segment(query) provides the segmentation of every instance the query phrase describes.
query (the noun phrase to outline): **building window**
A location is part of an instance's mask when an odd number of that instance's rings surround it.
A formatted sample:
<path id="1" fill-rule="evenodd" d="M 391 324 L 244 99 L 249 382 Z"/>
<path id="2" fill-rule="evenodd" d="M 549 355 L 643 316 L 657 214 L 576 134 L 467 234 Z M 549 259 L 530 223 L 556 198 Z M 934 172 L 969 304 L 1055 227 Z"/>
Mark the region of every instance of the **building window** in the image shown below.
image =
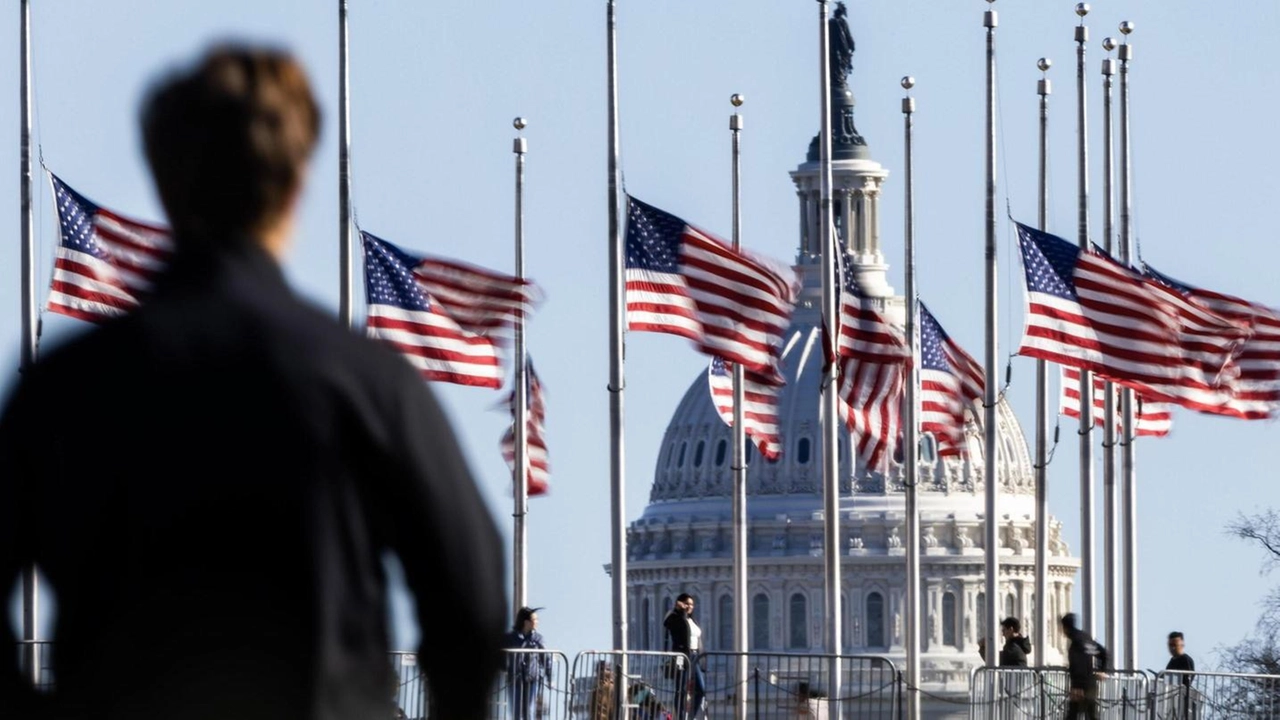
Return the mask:
<path id="1" fill-rule="evenodd" d="M 840 606 L 841 610 L 842 644 L 842 648 L 847 648 L 852 646 L 851 639 L 852 635 L 851 620 L 848 607 L 848 597 L 842 592 Z"/>
<path id="2" fill-rule="evenodd" d="M 687 443 L 682 442 L 680 448 L 679 455 L 677 463 L 677 467 L 683 467 L 685 458 L 685 455 L 687 447 Z"/>
<path id="3" fill-rule="evenodd" d="M 866 598 L 866 631 L 867 635 L 866 646 L 874 648 L 888 647 L 885 638 L 885 612 L 883 595 L 878 592 L 872 592 Z"/>
<path id="4" fill-rule="evenodd" d="M 794 593 L 790 599 L 790 618 L 789 649 L 807 649 L 809 645 L 808 635 L 807 598 L 803 593 Z"/>
<path id="5" fill-rule="evenodd" d="M 979 592 L 976 597 L 975 607 L 976 609 L 977 619 L 975 624 L 977 629 L 978 638 L 986 638 L 986 598 L 985 593 Z"/>
<path id="6" fill-rule="evenodd" d="M 751 650 L 767 650 L 770 646 L 769 621 L 770 603 L 768 596 L 763 593 L 759 593 L 754 596 L 752 603 L 751 632 Z"/>
<path id="7" fill-rule="evenodd" d="M 797 462 L 803 465 L 809 463 L 811 454 L 811 442 L 809 438 L 805 437 L 799 440 L 797 448 Z"/>
<path id="8" fill-rule="evenodd" d="M 703 461 L 705 446 L 705 441 L 699 441 L 695 449 L 694 462 L 694 467 L 701 467 Z"/>
<path id="9" fill-rule="evenodd" d="M 734 631 L 735 619 L 733 609 L 733 596 L 725 594 L 720 597 L 717 610 L 720 648 L 725 651 L 732 651 L 734 646 Z"/>
<path id="10" fill-rule="evenodd" d="M 641 616 L 642 630 L 641 649 L 646 650 L 651 649 L 652 643 L 652 618 L 650 601 L 647 597 L 642 600 L 642 618 Z"/>
<path id="11" fill-rule="evenodd" d="M 715 457 L 715 463 L 717 467 L 723 466 L 726 458 L 727 442 L 722 439 L 718 442 Z"/>
<path id="12" fill-rule="evenodd" d="M 942 604 L 942 630 L 943 636 L 942 641 L 944 646 L 958 647 L 956 636 L 957 613 L 956 610 L 956 598 L 953 592 L 947 592 L 943 595 Z"/>

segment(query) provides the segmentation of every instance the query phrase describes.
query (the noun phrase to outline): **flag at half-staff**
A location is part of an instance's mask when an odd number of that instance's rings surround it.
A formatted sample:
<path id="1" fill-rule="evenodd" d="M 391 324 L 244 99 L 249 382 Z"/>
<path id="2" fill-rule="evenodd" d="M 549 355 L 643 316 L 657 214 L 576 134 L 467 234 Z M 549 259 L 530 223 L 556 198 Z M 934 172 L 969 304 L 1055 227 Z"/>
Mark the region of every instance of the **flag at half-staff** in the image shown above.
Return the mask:
<path id="1" fill-rule="evenodd" d="M 1113 382 L 1134 389 L 1150 401 L 1167 402 L 1199 412 L 1243 417 L 1232 401 L 1240 371 L 1236 361 L 1242 344 L 1252 334 L 1248 326 L 1190 302 L 1177 292 L 1149 280 L 1095 248 L 1088 249 L 1017 223 L 1027 293 L 1028 311 L 1020 354 L 1102 374 Z"/>
<path id="2" fill-rule="evenodd" d="M 149 291 L 155 278 L 167 265 L 174 249 L 168 228 L 127 218 L 92 202 L 71 188 L 58 177 L 50 173 L 58 219 L 60 240 L 56 253 L 53 277 L 47 307 L 49 311 L 91 322 L 98 322 L 127 313 L 136 307 Z"/>
<path id="3" fill-rule="evenodd" d="M 528 408 L 526 432 L 528 465 L 527 490 L 529 498 L 549 493 L 549 462 L 545 431 L 546 408 L 543 387 L 530 360 L 526 367 Z M 513 420 L 512 426 L 507 429 L 500 442 L 501 452 L 509 468 L 515 473 L 515 453 L 516 447 L 515 432 L 517 393 L 513 390 L 508 400 Z"/>
<path id="4" fill-rule="evenodd" d="M 1135 421 L 1136 435 L 1140 437 L 1164 437 L 1170 434 L 1172 426 L 1172 407 L 1167 403 L 1148 401 L 1143 398 L 1140 393 L 1135 393 Z M 1067 417 L 1079 420 L 1081 407 L 1080 388 L 1080 372 L 1077 368 L 1063 367 L 1061 371 L 1061 379 L 1060 412 Z M 1103 426 L 1105 422 L 1106 379 L 1095 373 L 1094 378 L 1093 409 L 1093 424 Z M 1114 404 L 1119 407 L 1120 388 L 1113 385 L 1112 390 L 1115 395 Z M 1124 429 L 1117 423 L 1120 432 L 1125 433 Z"/>
<path id="5" fill-rule="evenodd" d="M 387 342 L 401 352 L 428 380 L 499 389 L 503 376 L 499 352 L 514 321 L 521 313 L 527 314 L 536 296 L 531 282 L 454 262 L 413 255 L 362 230 L 364 260 L 368 335 Z"/>
<path id="6" fill-rule="evenodd" d="M 782 383 L 777 364 L 782 335 L 788 326 L 797 291 L 794 279 L 786 269 L 770 267 L 768 263 L 732 248 L 727 242 L 655 207 L 628 196 L 628 217 L 625 247 L 626 305 L 627 328 L 631 330 L 674 334 L 691 339 L 703 353 L 742 365 L 744 369 L 776 383 Z"/>
<path id="7" fill-rule="evenodd" d="M 782 455 L 782 444 L 779 431 L 778 406 L 780 386 L 772 382 L 766 381 L 753 374 L 744 372 L 743 389 L 744 401 L 743 412 L 745 433 L 755 444 L 764 458 L 775 460 Z M 713 356 L 708 369 L 708 384 L 712 402 L 720 418 L 729 426 L 733 426 L 733 399 L 732 364 Z"/>
<path id="8" fill-rule="evenodd" d="M 1148 278 L 1179 293 L 1193 303 L 1250 327 L 1252 334 L 1243 342 L 1236 360 L 1239 370 L 1231 405 L 1246 419 L 1261 419 L 1275 417 L 1280 410 L 1280 311 L 1230 295 L 1195 287 L 1164 274 L 1144 263 L 1143 272 Z"/>
<path id="9" fill-rule="evenodd" d="M 839 408 L 853 437 L 855 457 L 867 468 L 879 468 L 899 436 L 901 422 L 901 407 L 906 367 L 910 360 L 910 349 L 902 331 L 892 324 L 876 306 L 877 301 L 862 294 L 855 275 L 851 258 L 845 255 L 836 271 L 840 273 L 840 328 L 834 348 L 828 346 L 828 359 L 839 362 Z"/>
<path id="10" fill-rule="evenodd" d="M 935 435 L 938 456 L 956 456 L 964 453 L 965 409 L 971 407 L 983 397 L 985 386 L 984 369 L 948 335 L 925 305 L 920 302 L 921 386 L 920 396 L 921 412 L 921 430 Z"/>

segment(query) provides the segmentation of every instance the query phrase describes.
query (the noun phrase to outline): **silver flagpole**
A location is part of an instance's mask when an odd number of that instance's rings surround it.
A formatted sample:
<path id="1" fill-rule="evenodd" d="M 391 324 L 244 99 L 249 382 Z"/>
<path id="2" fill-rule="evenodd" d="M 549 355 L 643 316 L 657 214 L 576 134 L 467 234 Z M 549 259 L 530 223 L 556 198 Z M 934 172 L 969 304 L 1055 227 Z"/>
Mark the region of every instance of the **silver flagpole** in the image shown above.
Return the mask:
<path id="1" fill-rule="evenodd" d="M 349 56 L 348 29 L 348 0 L 339 0 L 339 145 L 340 272 L 340 297 L 339 320 L 344 326 L 352 327 L 354 322 L 353 311 L 353 274 L 352 263 L 353 247 L 351 201 L 350 137 Z"/>
<path id="2" fill-rule="evenodd" d="M 1104 489 L 1104 614 L 1106 629 L 1105 647 L 1118 651 L 1120 638 L 1118 619 L 1119 589 L 1119 560 L 1117 540 L 1117 523 L 1116 446 L 1117 445 L 1115 387 L 1109 382 L 1105 383 L 1103 459 Z M 1113 78 L 1115 71 L 1115 59 L 1107 56 L 1101 65 L 1104 78 L 1103 108 L 1104 112 L 1104 246 L 1108 254 L 1114 255 L 1114 148 L 1112 102 Z M 1103 39 L 1103 47 L 1109 53 L 1115 49 L 1116 43 L 1112 37 Z"/>
<path id="3" fill-rule="evenodd" d="M 831 658 L 828 679 L 829 718 L 839 720 L 841 684 L 839 654 L 841 650 L 841 601 L 839 535 L 839 466 L 838 443 L 840 428 L 838 396 L 838 362 L 831 362 L 824 380 L 821 405 L 823 448 L 825 599 L 825 647 Z M 827 0 L 818 0 L 820 33 L 821 109 L 820 144 L 820 223 L 823 275 L 822 313 L 832 343 L 838 346 L 840 330 L 837 258 L 838 245 L 833 236 L 832 207 L 832 155 L 830 45 Z"/>
<path id="4" fill-rule="evenodd" d="M 911 362 L 905 392 L 903 417 L 907 548 L 906 589 L 906 658 L 907 720 L 919 720 L 920 716 L 920 588 L 920 517 L 918 501 L 920 350 L 918 320 L 918 294 L 916 286 L 913 185 L 913 156 L 912 137 L 915 102 L 909 94 L 916 81 L 908 76 L 901 79 L 901 85 L 909 93 L 903 98 L 905 162 L 904 254 L 906 311 L 905 329 L 911 352 Z"/>
<path id="5" fill-rule="evenodd" d="M 1080 371 L 1079 391 L 1081 411 L 1078 430 L 1081 531 L 1082 588 L 1081 628 L 1092 636 L 1095 632 L 1095 537 L 1092 430 L 1094 421 L 1092 372 Z M 1086 44 L 1089 32 L 1083 21 L 1090 9 L 1087 3 L 1078 3 L 1075 10 L 1081 22 L 1075 29 L 1075 40 L 1077 44 L 1078 148 L 1078 243 L 1083 250 L 1089 248 L 1088 167 L 1088 138 L 1086 76 Z"/>
<path id="6" fill-rule="evenodd" d="M 733 428 L 732 467 L 734 492 L 732 506 L 734 538 L 733 579 L 735 610 L 733 639 L 736 664 L 737 689 L 734 693 L 735 702 L 734 711 L 736 720 L 747 720 L 747 699 L 746 694 L 748 613 L 747 608 L 748 586 L 748 537 L 746 443 L 744 408 L 744 369 L 740 363 L 734 363 L 732 376 L 733 408 Z M 732 241 L 734 250 L 741 249 L 740 168 L 740 134 L 743 127 L 743 116 L 735 111 L 730 118 L 732 141 Z M 740 93 L 731 96 L 731 104 L 736 108 L 741 107 L 745 99 Z"/>
<path id="7" fill-rule="evenodd" d="M 528 484 L 529 464 L 527 443 L 528 403 L 527 353 L 525 331 L 525 316 L 522 308 L 515 327 L 515 406 L 513 482 L 514 490 L 513 533 L 513 574 L 514 586 L 513 603 L 516 610 L 527 605 L 527 540 Z M 513 140 L 513 152 L 515 156 L 515 269 L 518 278 L 524 280 L 524 234 L 523 189 L 525 157 L 527 150 L 526 138 L 519 136 Z M 518 117 L 513 120 L 513 127 L 519 132 L 527 126 L 526 118 Z"/>
<path id="8" fill-rule="evenodd" d="M 616 0 L 607 1 L 608 106 L 608 209 L 610 274 L 609 311 L 609 339 L 610 361 L 609 373 L 611 462 L 611 559 L 613 638 L 614 650 L 627 651 L 627 607 L 626 584 L 627 577 L 625 489 L 624 396 L 624 323 L 625 300 L 623 241 L 620 222 L 619 135 L 617 100 L 616 35 Z M 616 684 L 618 708 L 622 707 L 626 683 L 620 679 Z M 619 665 L 624 678 L 627 669 L 624 655 Z"/>
<path id="9" fill-rule="evenodd" d="M 1036 489 L 1036 529 L 1035 601 L 1033 644 L 1037 666 L 1044 667 L 1048 665 L 1047 653 L 1048 643 L 1048 568 L 1049 556 L 1048 533 L 1047 417 L 1049 405 L 1048 369 L 1046 360 L 1038 359 L 1036 363 L 1036 415 L 1035 419 L 1036 457 L 1035 469 Z M 1051 84 L 1046 75 L 1052 63 L 1048 58 L 1040 58 L 1036 65 L 1045 75 L 1038 81 L 1039 109 L 1039 200 L 1038 223 L 1040 230 L 1047 231 L 1048 184 L 1047 171 L 1048 97 L 1051 93 Z"/>
<path id="10" fill-rule="evenodd" d="M 1124 581 L 1124 667 L 1130 670 L 1137 667 L 1137 559 L 1135 439 L 1136 435 L 1133 391 L 1125 388 L 1121 397 L 1121 431 L 1124 435 L 1121 448 L 1125 522 L 1124 523 L 1123 554 L 1126 559 Z M 1125 42 L 1119 47 L 1120 73 L 1119 143 L 1120 147 L 1120 217 L 1119 260 L 1128 266 L 1132 259 L 1133 234 L 1131 214 L 1131 157 L 1129 111 L 1129 64 L 1133 55 L 1128 38 L 1134 28 L 1133 23 L 1125 21 L 1119 27 Z"/>
<path id="11" fill-rule="evenodd" d="M 998 22 L 996 10 L 990 9 L 984 12 L 984 26 L 986 30 L 986 76 L 985 239 L 985 376 L 984 419 L 985 567 L 986 620 L 985 637 L 987 667 L 996 667 L 998 658 L 997 638 L 999 599 L 999 533 L 997 455 L 998 352 L 997 331 L 997 257 L 995 200 L 996 184 L 995 65 L 995 32 Z"/>
<path id="12" fill-rule="evenodd" d="M 20 369 L 24 373 L 35 364 L 38 350 L 38 324 L 35 293 L 35 252 L 34 243 L 33 164 L 31 148 L 32 124 L 31 46 L 30 41 L 30 0 L 20 0 L 20 143 L 21 267 L 22 317 L 21 322 L 22 342 Z M 39 584 L 34 566 L 29 566 L 22 571 L 22 623 L 23 639 L 26 644 L 24 659 L 33 684 L 39 684 L 40 676 L 37 650 L 39 606 Z"/>

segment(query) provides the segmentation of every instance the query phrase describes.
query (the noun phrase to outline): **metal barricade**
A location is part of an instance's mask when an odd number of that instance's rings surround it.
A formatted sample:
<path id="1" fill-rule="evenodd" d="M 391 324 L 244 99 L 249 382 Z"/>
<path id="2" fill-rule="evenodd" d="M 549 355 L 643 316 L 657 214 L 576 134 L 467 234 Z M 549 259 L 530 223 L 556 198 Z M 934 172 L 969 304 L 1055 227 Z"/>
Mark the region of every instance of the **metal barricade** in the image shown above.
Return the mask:
<path id="1" fill-rule="evenodd" d="M 573 663 L 570 700 L 567 717 L 576 720 L 619 720 L 617 693 L 622 690 L 622 717 L 626 720 L 671 720 L 693 706 L 695 673 L 686 657 L 679 653 L 649 652 L 585 651 L 577 655 Z"/>
<path id="2" fill-rule="evenodd" d="M 571 685 L 569 661 L 564 653 L 552 650 L 511 649 L 505 651 L 502 671 L 491 700 L 488 716 L 491 720 L 568 720 Z"/>
<path id="3" fill-rule="evenodd" d="M 710 720 L 732 720 L 738 693 L 745 693 L 748 720 L 828 720 L 829 704 L 826 693 L 832 660 L 838 658 L 840 665 L 839 715 L 844 718 L 897 720 L 902 706 L 902 675 L 889 659 L 878 656 L 867 656 L 808 654 L 711 652 L 699 656 L 699 664 L 704 673 L 707 692 L 706 717 Z M 739 677 L 739 660 L 746 655 L 746 677 Z"/>
<path id="4" fill-rule="evenodd" d="M 396 682 L 394 698 L 396 706 L 404 718 L 411 720 L 424 720 L 430 716 L 429 707 L 429 689 L 427 680 L 418 663 L 417 655 L 409 652 L 390 652 L 390 659 Z"/>
<path id="5" fill-rule="evenodd" d="M 49 641 L 19 641 L 17 646 L 18 658 L 18 666 L 23 678 L 32 683 L 38 692 L 47 693 L 52 691 L 54 686 L 53 661 L 53 643 Z M 30 670 L 32 661 L 35 663 L 35 674 Z"/>
<path id="6" fill-rule="evenodd" d="M 1206 672 L 1163 671 L 1158 674 L 1153 684 L 1152 701 L 1154 720 L 1203 720 L 1257 718 L 1280 720 L 1280 676 Z"/>
<path id="7" fill-rule="evenodd" d="M 1145 673 L 1138 671 L 1112 671 L 1107 673 L 1105 678 L 1100 679 L 1098 689 L 1099 716 L 1101 720 L 1144 720 L 1150 716 L 1150 677 Z"/>
<path id="8" fill-rule="evenodd" d="M 975 720 L 1016 720 L 1062 717 L 1063 711 L 1055 704 L 1057 680 L 1051 672 L 1047 674 L 1037 669 L 1010 667 L 993 668 L 979 667 L 974 670 L 970 683 L 970 708 L 969 717 Z"/>

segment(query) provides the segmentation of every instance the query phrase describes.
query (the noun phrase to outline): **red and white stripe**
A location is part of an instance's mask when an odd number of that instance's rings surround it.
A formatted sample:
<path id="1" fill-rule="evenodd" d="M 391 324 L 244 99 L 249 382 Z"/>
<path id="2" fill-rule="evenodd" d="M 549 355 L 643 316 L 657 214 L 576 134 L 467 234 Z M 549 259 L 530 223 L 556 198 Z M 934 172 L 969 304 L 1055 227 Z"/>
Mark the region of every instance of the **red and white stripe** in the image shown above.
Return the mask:
<path id="1" fill-rule="evenodd" d="M 1134 403 L 1136 432 L 1137 436 L 1162 437 L 1169 435 L 1172 427 L 1172 407 L 1166 403 L 1146 401 L 1136 392 Z M 1064 416 L 1079 420 L 1081 407 L 1080 384 L 1080 370 L 1064 366 L 1061 371 L 1060 411 Z M 1105 422 L 1105 394 L 1106 380 L 1097 374 L 1093 376 L 1093 423 L 1101 427 Z M 1121 387 L 1112 385 L 1115 395 L 1114 406 L 1118 412 Z M 1119 432 L 1124 433 L 1121 420 L 1117 414 L 1116 425 Z"/>
<path id="2" fill-rule="evenodd" d="M 431 299 L 442 306 L 445 312 L 463 328 L 477 334 L 503 337 L 509 333 L 520 318 L 529 316 L 540 297 L 536 287 L 532 282 L 464 263 L 437 258 L 427 257 L 413 269 L 415 278 Z"/>
<path id="3" fill-rule="evenodd" d="M 921 367 L 920 415 L 921 431 L 932 433 L 936 441 L 938 456 L 957 456 L 965 453 L 965 411 L 983 398 L 985 389 L 985 369 L 949 336 L 926 307 L 920 303 L 921 322 L 930 321 L 937 325 L 941 338 L 942 354 L 951 371 Z M 981 419 L 975 415 L 975 420 L 980 423 Z"/>
<path id="4" fill-rule="evenodd" d="M 431 311 L 413 311 L 382 304 L 369 304 L 367 312 L 367 331 L 369 336 L 389 343 L 397 350 L 428 380 L 496 389 L 502 387 L 503 375 L 497 344 L 494 339 L 467 331 L 441 310 L 439 304 L 433 304 Z"/>
<path id="5" fill-rule="evenodd" d="M 779 428 L 778 405 L 780 386 L 764 381 L 754 374 L 744 372 L 743 393 L 744 398 L 743 411 L 745 433 L 756 445 L 762 456 L 774 461 L 781 456 L 783 449 Z M 733 403 L 732 364 L 725 362 L 725 373 L 715 372 L 715 359 L 708 368 L 708 384 L 712 402 L 719 416 L 729 427 L 733 427 Z"/>
<path id="6" fill-rule="evenodd" d="M 840 386 L 838 395 L 840 410 L 852 435 L 854 458 L 866 470 L 882 469 L 900 433 L 901 421 L 901 402 L 905 379 L 905 363 L 884 363 L 850 358 L 842 361 L 839 374 Z"/>
<path id="7" fill-rule="evenodd" d="M 547 445 L 545 438 L 545 400 L 542 385 L 530 363 L 527 367 L 529 387 L 529 409 L 526 426 L 527 492 L 529 497 L 541 496 L 549 493 L 549 465 Z M 515 473 L 515 453 L 516 449 L 514 427 L 515 421 L 516 394 L 513 390 L 508 403 L 513 410 L 513 423 L 503 435 L 500 444 L 502 454 L 510 470 Z"/>

